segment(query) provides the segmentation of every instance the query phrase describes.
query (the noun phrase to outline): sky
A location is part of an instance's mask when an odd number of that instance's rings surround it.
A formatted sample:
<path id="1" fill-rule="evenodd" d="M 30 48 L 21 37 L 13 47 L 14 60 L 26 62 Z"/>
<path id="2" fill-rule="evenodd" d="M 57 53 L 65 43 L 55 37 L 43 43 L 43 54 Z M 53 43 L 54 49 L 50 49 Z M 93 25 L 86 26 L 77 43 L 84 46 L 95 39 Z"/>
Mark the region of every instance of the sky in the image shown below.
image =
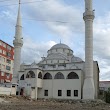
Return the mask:
<path id="1" fill-rule="evenodd" d="M 40 61 L 42 56 L 46 56 L 47 54 L 47 50 L 48 50 L 54 45 L 61 42 L 67 45 L 74 51 L 74 55 L 79 57 L 85 60 L 85 29 L 83 18 L 83 14 L 85 6 L 84 0 L 21 0 L 22 25 L 23 29 L 23 40 L 24 44 L 23 45 L 21 58 L 21 62 L 26 62 L 24 63 L 30 64 L 35 61 L 36 61 L 36 63 Z M 110 5 L 110 0 L 93 0 L 93 8 L 95 11 L 95 16 L 93 30 L 94 40 L 93 38 L 94 46 L 93 55 L 94 57 L 94 61 L 98 61 L 100 72 L 100 80 L 110 80 L 110 8 L 109 3 Z M 17 16 L 18 8 L 18 0 L 0 0 L 0 39 L 8 43 L 13 46 L 13 42 L 15 34 L 15 28 Z"/>

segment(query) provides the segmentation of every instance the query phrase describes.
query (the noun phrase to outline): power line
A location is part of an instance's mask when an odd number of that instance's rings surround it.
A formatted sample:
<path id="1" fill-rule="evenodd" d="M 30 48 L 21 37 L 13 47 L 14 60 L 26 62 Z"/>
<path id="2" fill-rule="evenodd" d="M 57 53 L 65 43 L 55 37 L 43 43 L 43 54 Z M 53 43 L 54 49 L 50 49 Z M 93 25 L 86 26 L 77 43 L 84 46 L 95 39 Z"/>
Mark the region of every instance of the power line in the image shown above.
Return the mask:
<path id="1" fill-rule="evenodd" d="M 49 0 L 38 0 L 36 1 L 26 2 L 22 2 L 19 4 L 28 4 L 38 2 L 42 2 L 47 1 Z M 10 4 L 8 5 L 1 5 L 0 7 L 3 7 L 8 6 L 19 5 L 17 4 Z M 3 2 L 2 0 L 1 2 Z M 11 0 L 9 0 L 9 1 L 10 1 Z"/>
<path id="2" fill-rule="evenodd" d="M 55 21 L 48 20 L 40 19 L 33 19 L 25 18 L 21 18 L 23 19 L 36 21 L 41 21 L 48 22 L 52 22 L 65 23 L 69 23 L 71 22 L 57 20 Z"/>
<path id="3" fill-rule="evenodd" d="M 4 0 L 0 1 L 1 2 L 5 2 L 10 1 L 12 0 Z"/>
<path id="4" fill-rule="evenodd" d="M 47 0 L 37 0 L 37 1 L 25 2 L 21 2 L 21 4 L 25 4 L 38 2 L 49 1 Z"/>

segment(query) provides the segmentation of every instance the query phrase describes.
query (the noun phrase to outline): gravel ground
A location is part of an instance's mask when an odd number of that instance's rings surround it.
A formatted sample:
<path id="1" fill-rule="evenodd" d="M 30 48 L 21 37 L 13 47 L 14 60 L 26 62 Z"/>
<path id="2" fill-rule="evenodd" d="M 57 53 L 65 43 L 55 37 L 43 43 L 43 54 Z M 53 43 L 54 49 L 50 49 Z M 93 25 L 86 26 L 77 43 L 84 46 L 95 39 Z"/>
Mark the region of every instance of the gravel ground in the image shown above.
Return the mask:
<path id="1" fill-rule="evenodd" d="M 0 110 L 110 110 L 110 104 L 107 104 L 101 101 L 89 102 L 91 101 L 66 101 L 46 100 L 39 100 L 37 101 L 29 100 L 22 98 L 12 97 L 8 98 L 6 97 L 1 99 L 0 100 Z"/>

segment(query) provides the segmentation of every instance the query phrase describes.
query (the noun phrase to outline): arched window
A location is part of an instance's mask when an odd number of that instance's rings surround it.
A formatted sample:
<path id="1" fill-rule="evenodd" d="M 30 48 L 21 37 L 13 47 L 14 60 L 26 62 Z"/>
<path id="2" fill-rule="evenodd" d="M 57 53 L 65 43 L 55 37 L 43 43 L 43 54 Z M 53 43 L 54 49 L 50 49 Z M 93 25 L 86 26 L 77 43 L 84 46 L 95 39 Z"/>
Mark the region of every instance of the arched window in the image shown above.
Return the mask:
<path id="1" fill-rule="evenodd" d="M 50 73 L 46 73 L 43 78 L 44 79 L 52 79 L 52 75 Z"/>
<path id="2" fill-rule="evenodd" d="M 61 72 L 59 72 L 55 75 L 54 79 L 65 79 L 64 76 Z"/>
<path id="3" fill-rule="evenodd" d="M 79 76 L 74 72 L 72 72 L 68 74 L 67 79 L 79 79 Z"/>
<path id="4" fill-rule="evenodd" d="M 20 80 L 24 80 L 24 74 L 23 74 L 20 79 Z"/>
<path id="5" fill-rule="evenodd" d="M 35 73 L 33 71 L 29 71 L 26 76 L 26 78 L 35 78 Z"/>
<path id="6" fill-rule="evenodd" d="M 40 72 L 39 71 L 38 78 L 42 79 L 42 73 Z"/>

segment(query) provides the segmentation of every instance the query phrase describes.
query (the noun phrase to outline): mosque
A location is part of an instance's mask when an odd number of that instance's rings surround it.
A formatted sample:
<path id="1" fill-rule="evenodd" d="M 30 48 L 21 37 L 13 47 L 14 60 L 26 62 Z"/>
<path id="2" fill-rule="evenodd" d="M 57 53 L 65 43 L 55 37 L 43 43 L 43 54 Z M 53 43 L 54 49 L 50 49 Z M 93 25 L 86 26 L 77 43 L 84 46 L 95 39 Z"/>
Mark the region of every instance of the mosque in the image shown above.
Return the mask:
<path id="1" fill-rule="evenodd" d="M 21 64 L 19 74 L 19 88 L 18 90 L 20 95 L 24 95 L 29 96 L 32 98 L 47 98 L 66 99 L 81 99 L 82 97 L 82 91 L 84 80 L 84 68 L 85 62 L 80 58 L 73 55 L 73 51 L 71 50 L 69 46 L 65 45 L 66 44 L 59 43 L 50 48 L 47 53 L 48 53 L 47 57 L 42 57 L 42 59 L 37 65 L 34 61 L 31 65 Z M 98 81 L 99 75 L 98 64 L 95 60 L 94 62 L 94 77 L 95 91 L 95 95 L 96 99 L 98 95 Z"/>
<path id="2" fill-rule="evenodd" d="M 99 82 L 99 69 L 97 61 L 93 61 L 93 33 L 92 26 L 94 17 L 94 13 L 92 9 L 92 0 L 85 0 L 85 12 L 83 16 L 84 22 L 85 20 L 85 61 L 78 57 L 74 56 L 73 50 L 67 45 L 62 43 L 57 44 L 51 47 L 47 52 L 47 57 L 42 57 L 42 60 L 38 63 L 33 62 L 31 65 L 27 65 L 24 63 L 20 65 L 21 53 L 21 49 L 23 45 L 22 36 L 22 27 L 20 9 L 20 4 L 19 2 L 19 7 L 17 21 L 16 27 L 15 38 L 13 42 L 15 51 L 14 60 L 14 68 L 12 84 L 12 94 L 16 94 L 21 95 L 28 96 L 34 99 L 46 98 L 63 99 L 94 99 L 98 98 Z"/>

